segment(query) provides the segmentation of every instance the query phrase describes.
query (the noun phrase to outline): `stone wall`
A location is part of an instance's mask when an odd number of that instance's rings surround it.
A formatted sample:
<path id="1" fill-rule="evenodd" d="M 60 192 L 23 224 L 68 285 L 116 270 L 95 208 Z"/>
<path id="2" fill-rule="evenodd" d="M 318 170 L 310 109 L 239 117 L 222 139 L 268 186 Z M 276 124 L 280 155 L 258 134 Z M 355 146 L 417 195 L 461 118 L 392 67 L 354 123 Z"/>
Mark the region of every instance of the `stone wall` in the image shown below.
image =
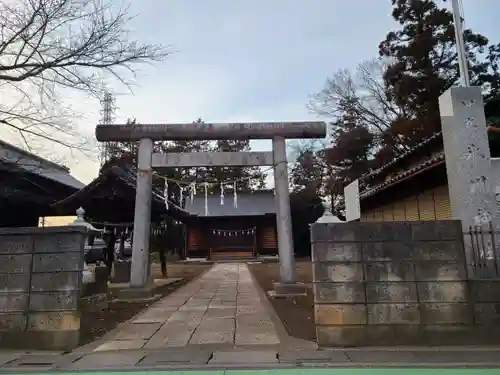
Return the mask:
<path id="1" fill-rule="evenodd" d="M 53 227 L 49 228 L 0 228 L 0 346 L 6 348 L 41 349 L 73 349 L 79 344 L 80 315 L 77 309 L 82 287 L 82 277 L 86 228 L 70 227 Z"/>
<path id="2" fill-rule="evenodd" d="M 461 223 L 457 221 L 421 222 L 353 222 L 334 224 L 313 224 L 311 230 L 315 307 L 315 317 L 319 346 L 444 345 L 467 344 L 481 344 L 500 341 L 500 280 L 467 280 Z"/>

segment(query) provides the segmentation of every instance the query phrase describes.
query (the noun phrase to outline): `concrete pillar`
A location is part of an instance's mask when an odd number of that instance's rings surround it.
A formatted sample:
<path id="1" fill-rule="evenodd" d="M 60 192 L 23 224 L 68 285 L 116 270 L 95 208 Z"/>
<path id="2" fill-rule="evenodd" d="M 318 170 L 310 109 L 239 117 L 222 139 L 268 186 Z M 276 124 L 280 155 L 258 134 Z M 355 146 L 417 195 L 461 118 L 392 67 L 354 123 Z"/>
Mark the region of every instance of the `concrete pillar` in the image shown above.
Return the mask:
<path id="1" fill-rule="evenodd" d="M 483 100 L 480 87 L 452 87 L 439 98 L 445 156 L 451 207 L 453 218 L 461 220 L 464 227 L 483 224 L 499 217 L 495 194 L 496 190 L 489 148 Z"/>
<path id="2" fill-rule="evenodd" d="M 153 141 L 150 139 L 141 139 L 139 143 L 137 177 L 137 184 L 135 206 L 132 252 L 132 260 L 130 284 L 131 288 L 147 288 L 150 281 L 149 247 L 150 237 L 151 204 L 152 194 L 152 170 L 151 163 L 153 147 Z"/>
<path id="3" fill-rule="evenodd" d="M 289 194 L 288 174 L 286 154 L 286 146 L 284 137 L 274 137 L 272 141 L 274 164 L 274 176 L 276 197 L 277 215 L 277 223 L 278 245 L 280 264 L 281 283 L 296 283 L 296 274 L 294 254 L 291 217 L 290 199 Z"/>

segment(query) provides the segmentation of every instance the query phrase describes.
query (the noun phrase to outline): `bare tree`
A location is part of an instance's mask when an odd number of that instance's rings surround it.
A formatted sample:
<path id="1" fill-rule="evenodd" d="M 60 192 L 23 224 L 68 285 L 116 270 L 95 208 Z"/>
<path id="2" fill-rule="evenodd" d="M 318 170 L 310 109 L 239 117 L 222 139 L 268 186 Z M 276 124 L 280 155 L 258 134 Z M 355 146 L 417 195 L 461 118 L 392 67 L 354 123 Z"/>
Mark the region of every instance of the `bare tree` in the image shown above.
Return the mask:
<path id="1" fill-rule="evenodd" d="M 97 98 L 113 80 L 127 86 L 131 84 L 134 77 L 134 67 L 139 63 L 163 60 L 170 53 L 167 48 L 159 45 L 141 44 L 132 39 L 126 27 L 131 18 L 127 8 L 116 9 L 111 0 L 5 0 L 0 3 L 0 91 L 2 98 L 0 105 L 0 123 L 21 135 L 27 145 L 33 141 L 49 141 L 68 148 L 81 148 L 85 141 L 72 122 L 74 115 L 61 97 L 74 90 Z M 4 97 L 11 99 L 5 102 Z"/>
<path id="2" fill-rule="evenodd" d="M 311 98 L 308 108 L 315 113 L 330 118 L 335 122 L 344 116 L 347 106 L 349 111 L 354 111 L 361 126 L 366 126 L 372 131 L 380 134 L 386 131 L 394 121 L 400 118 L 406 118 L 410 115 L 398 106 L 386 96 L 383 75 L 389 62 L 379 59 L 374 59 L 359 64 L 354 73 L 346 69 L 341 69 L 327 79 L 325 87 Z"/>

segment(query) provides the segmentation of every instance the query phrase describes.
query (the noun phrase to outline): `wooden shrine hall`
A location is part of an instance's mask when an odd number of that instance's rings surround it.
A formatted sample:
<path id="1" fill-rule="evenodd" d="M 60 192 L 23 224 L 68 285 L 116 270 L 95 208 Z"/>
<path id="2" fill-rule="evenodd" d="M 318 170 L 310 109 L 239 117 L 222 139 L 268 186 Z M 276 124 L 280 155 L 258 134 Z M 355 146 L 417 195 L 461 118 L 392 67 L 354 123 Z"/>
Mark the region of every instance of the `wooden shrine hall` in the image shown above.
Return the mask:
<path id="1" fill-rule="evenodd" d="M 59 215 L 53 207 L 54 203 L 69 196 L 83 188 L 85 185 L 72 176 L 69 169 L 64 166 L 55 163 L 6 142 L 0 140 L 0 227 L 38 227 L 40 217 Z M 68 215 L 74 215 L 74 211 Z"/>
<path id="2" fill-rule="evenodd" d="M 125 165 L 112 165 L 102 170 L 97 178 L 83 188 L 53 205 L 54 209 L 61 215 L 71 215 L 80 207 L 84 208 L 86 219 L 91 222 L 110 223 L 128 223 L 131 228 L 134 220 L 134 209 L 136 192 L 137 176 L 135 168 Z M 158 222 L 168 216 L 181 220 L 189 216 L 185 211 L 170 201 L 168 211 L 166 207 L 162 189 L 156 186 L 152 189 L 151 210 L 151 222 Z M 97 226 L 101 228 L 102 224 Z"/>
<path id="3" fill-rule="evenodd" d="M 276 208 L 275 197 L 272 191 L 257 191 L 248 193 L 238 193 L 236 205 L 230 192 L 223 201 L 219 195 L 210 195 L 206 197 L 202 195 L 195 195 L 192 200 L 187 198 L 185 209 L 193 216 L 186 223 L 187 235 L 186 258 L 205 258 L 213 260 L 234 259 L 246 259 L 261 256 L 273 256 L 278 254 L 276 228 Z"/>

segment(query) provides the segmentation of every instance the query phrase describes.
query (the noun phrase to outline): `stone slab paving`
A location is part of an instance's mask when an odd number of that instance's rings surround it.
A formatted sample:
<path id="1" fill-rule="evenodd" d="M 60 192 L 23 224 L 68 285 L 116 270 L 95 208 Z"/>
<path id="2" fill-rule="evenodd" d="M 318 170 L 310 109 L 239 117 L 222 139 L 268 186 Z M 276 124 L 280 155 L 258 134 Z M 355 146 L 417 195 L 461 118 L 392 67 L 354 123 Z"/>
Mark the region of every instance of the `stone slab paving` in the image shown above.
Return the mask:
<path id="1" fill-rule="evenodd" d="M 278 345 L 280 341 L 268 307 L 261 299 L 261 295 L 253 280 L 246 263 L 230 263 L 228 264 L 216 264 L 205 274 L 157 302 L 126 324 L 122 325 L 112 340 L 104 343 L 96 348 L 97 352 L 110 350 L 139 349 L 143 348 L 148 350 L 181 347 L 193 345 L 228 345 L 233 346 Z"/>
<path id="2" fill-rule="evenodd" d="M 299 368 L 303 369 L 323 367 L 340 368 L 357 367 L 386 368 L 424 368 L 428 369 L 449 368 L 500 368 L 500 349 L 442 350 L 434 348 L 398 349 L 323 350 L 315 351 L 308 350 L 290 351 L 263 350 L 257 347 L 253 350 L 244 350 L 238 349 L 213 351 L 208 349 L 188 347 L 146 351 L 145 349 L 134 350 L 60 354 L 51 355 L 36 353 L 0 353 L 0 357 L 8 362 L 0 364 L 0 373 L 14 373 L 31 372 L 50 373 L 56 370 L 69 372 L 82 371 L 90 372 L 107 371 L 132 371 L 136 373 L 144 373 L 150 371 L 237 369 L 270 369 Z"/>

